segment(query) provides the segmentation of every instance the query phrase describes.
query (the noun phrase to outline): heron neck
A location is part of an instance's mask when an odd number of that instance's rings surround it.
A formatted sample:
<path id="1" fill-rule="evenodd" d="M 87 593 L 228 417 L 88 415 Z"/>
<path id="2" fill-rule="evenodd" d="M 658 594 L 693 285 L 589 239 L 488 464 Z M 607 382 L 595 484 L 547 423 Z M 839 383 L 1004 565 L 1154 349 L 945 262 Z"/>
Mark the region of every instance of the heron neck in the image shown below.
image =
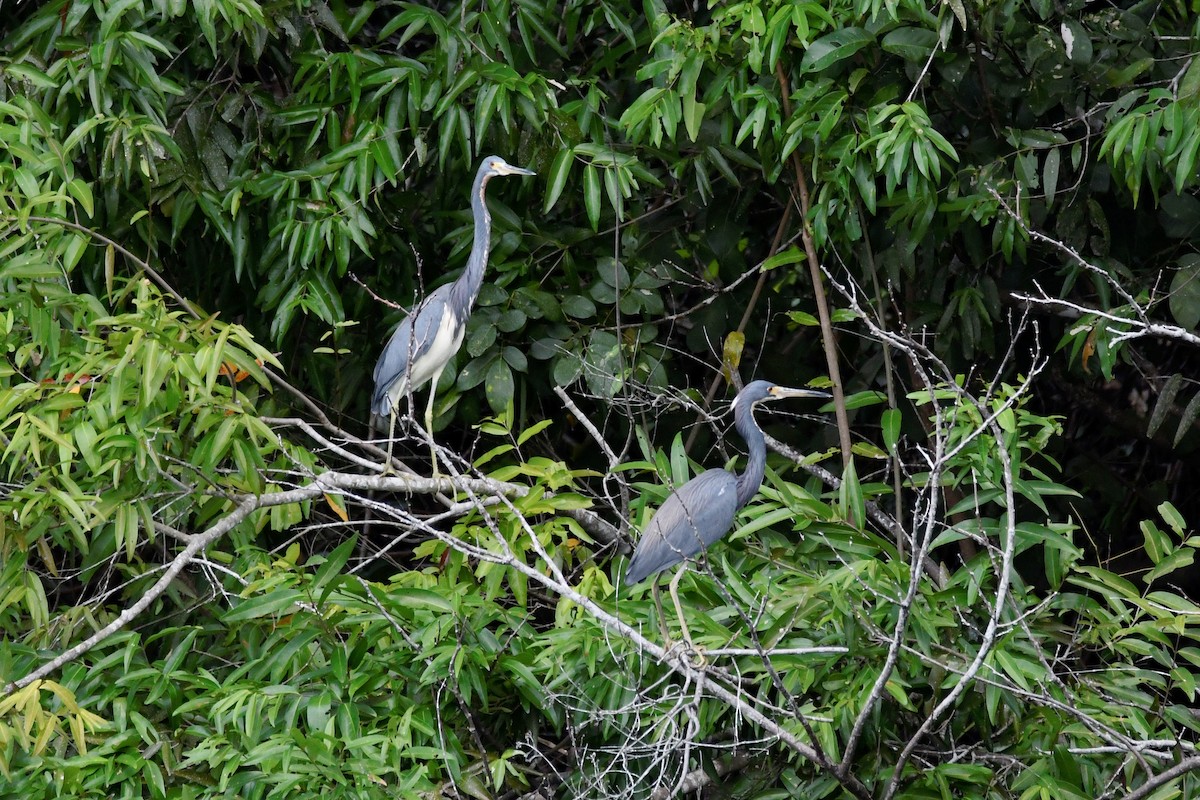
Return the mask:
<path id="1" fill-rule="evenodd" d="M 481 287 L 490 248 L 490 235 L 491 223 L 485 200 L 485 188 L 489 176 L 478 174 L 472 188 L 472 208 L 474 220 L 474 232 L 473 243 L 465 270 L 452 286 L 452 294 L 459 307 L 469 308 L 473 305 Z"/>
<path id="2" fill-rule="evenodd" d="M 757 492 L 762 482 L 765 471 L 766 448 L 764 435 L 753 418 L 753 404 L 735 409 L 735 427 L 748 445 L 748 456 L 746 468 L 736 479 L 736 495 L 737 507 L 741 508 L 749 502 Z"/>

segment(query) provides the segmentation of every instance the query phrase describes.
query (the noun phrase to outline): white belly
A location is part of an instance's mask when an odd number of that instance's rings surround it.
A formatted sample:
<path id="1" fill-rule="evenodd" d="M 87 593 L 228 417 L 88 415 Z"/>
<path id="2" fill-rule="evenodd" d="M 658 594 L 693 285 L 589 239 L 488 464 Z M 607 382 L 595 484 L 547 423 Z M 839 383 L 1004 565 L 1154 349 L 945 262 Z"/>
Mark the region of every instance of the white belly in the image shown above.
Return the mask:
<path id="1" fill-rule="evenodd" d="M 459 349 L 465 335 L 465 325 L 455 325 L 456 321 L 451 314 L 444 314 L 436 332 L 428 352 L 414 364 L 413 376 L 414 386 L 419 387 L 438 375 Z"/>

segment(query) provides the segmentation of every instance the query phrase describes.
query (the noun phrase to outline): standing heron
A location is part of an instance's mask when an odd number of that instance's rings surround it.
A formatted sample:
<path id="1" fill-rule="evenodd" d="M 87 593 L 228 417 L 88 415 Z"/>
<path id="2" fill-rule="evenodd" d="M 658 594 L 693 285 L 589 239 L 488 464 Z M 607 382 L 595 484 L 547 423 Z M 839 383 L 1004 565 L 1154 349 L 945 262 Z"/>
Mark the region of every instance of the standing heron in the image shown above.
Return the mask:
<path id="1" fill-rule="evenodd" d="M 635 584 L 677 564 L 681 565 L 670 583 L 670 592 L 685 640 L 694 649 L 677 594 L 678 583 L 688 559 L 723 537 L 732 528 L 736 514 L 757 492 L 764 477 L 766 454 L 765 438 L 752 413 L 758 402 L 794 397 L 830 398 L 826 392 L 780 386 L 764 380 L 757 380 L 748 384 L 738 393 L 733 402 L 736 429 L 747 443 L 749 452 L 745 471 L 738 475 L 721 468 L 706 470 L 671 493 L 648 524 L 627 567 L 623 581 L 627 585 Z"/>
<path id="2" fill-rule="evenodd" d="M 512 175 L 535 175 L 533 171 L 510 165 L 497 155 L 485 157 L 477 171 L 472 188 L 471 204 L 474 223 L 474 238 L 467 264 L 459 278 L 451 284 L 440 286 L 424 299 L 409 316 L 400 323 L 386 344 L 374 369 L 374 391 L 371 407 L 372 415 L 390 416 L 386 470 L 391 470 L 391 456 L 396 418 L 401 398 L 430 382 L 430 391 L 424 417 L 425 428 L 429 437 L 434 478 L 438 476 L 438 464 L 433 438 L 432 414 L 438 381 L 445 366 L 458 350 L 464 338 L 467 320 L 481 286 L 489 254 L 491 221 L 485 202 L 485 188 L 491 177 Z"/>

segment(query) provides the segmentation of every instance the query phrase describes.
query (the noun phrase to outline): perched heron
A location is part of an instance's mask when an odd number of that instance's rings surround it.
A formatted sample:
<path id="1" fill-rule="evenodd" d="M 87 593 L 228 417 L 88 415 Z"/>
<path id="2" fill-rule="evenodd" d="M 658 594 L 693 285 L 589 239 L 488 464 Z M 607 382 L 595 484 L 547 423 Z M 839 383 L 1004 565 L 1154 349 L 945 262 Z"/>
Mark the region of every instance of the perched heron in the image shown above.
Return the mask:
<path id="1" fill-rule="evenodd" d="M 745 471 L 738 475 L 721 468 L 706 470 L 671 493 L 645 528 L 626 570 L 623 583 L 632 585 L 675 565 L 681 565 L 670 583 L 670 592 L 685 640 L 694 650 L 677 594 L 678 582 L 688 559 L 723 537 L 733 526 L 736 514 L 757 492 L 764 477 L 766 453 L 765 438 L 753 415 L 754 406 L 759 402 L 794 397 L 830 398 L 826 392 L 780 386 L 764 380 L 756 380 L 746 385 L 737 395 L 732 405 L 736 428 L 748 445 L 748 458 Z"/>
<path id="2" fill-rule="evenodd" d="M 474 239 L 465 270 L 453 284 L 440 286 L 425 298 L 395 330 L 381 353 L 374 370 L 374 391 L 370 412 L 379 417 L 390 416 L 386 471 L 391 469 L 391 451 L 400 399 L 430 382 L 430 391 L 424 417 L 425 429 L 429 435 L 434 477 L 438 475 L 438 464 L 433 439 L 432 415 L 438 381 L 445 366 L 458 350 L 464 338 L 467 320 L 481 286 L 489 254 L 491 221 L 485 202 L 485 188 L 491 177 L 512 175 L 535 175 L 533 171 L 510 165 L 497 155 L 485 157 L 477 171 L 472 188 L 471 204 L 474 223 Z"/>

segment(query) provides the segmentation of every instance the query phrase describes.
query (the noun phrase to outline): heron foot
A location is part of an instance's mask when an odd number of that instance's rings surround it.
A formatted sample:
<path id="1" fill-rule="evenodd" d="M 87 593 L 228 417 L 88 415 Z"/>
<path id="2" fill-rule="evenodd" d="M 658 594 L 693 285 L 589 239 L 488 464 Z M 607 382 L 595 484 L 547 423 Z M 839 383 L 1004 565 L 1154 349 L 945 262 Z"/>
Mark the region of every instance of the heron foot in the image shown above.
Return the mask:
<path id="1" fill-rule="evenodd" d="M 695 645 L 689 638 L 674 642 L 668 639 L 664 640 L 664 647 L 667 659 L 678 658 L 686 665 L 694 669 L 703 669 L 708 663 L 704 648 Z"/>

